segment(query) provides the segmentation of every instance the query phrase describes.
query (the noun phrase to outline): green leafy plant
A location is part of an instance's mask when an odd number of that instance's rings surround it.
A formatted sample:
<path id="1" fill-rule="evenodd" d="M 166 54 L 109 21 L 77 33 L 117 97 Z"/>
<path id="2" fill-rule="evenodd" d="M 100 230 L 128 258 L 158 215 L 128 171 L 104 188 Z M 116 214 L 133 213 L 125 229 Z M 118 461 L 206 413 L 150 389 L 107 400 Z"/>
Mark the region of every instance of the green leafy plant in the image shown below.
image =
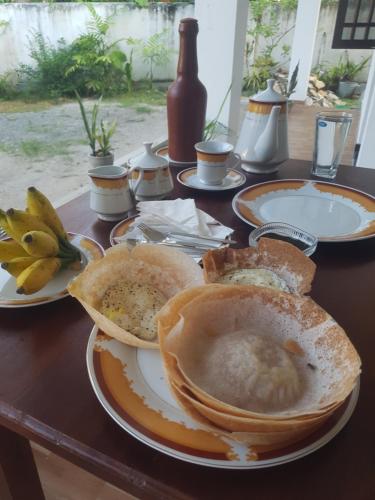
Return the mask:
<path id="1" fill-rule="evenodd" d="M 91 124 L 90 122 L 81 97 L 77 91 L 75 91 L 76 96 L 79 106 L 84 125 L 89 141 L 89 145 L 93 156 L 106 156 L 110 154 L 112 148 L 110 142 L 110 140 L 116 129 L 116 124 L 115 120 L 111 125 L 101 119 L 100 123 L 100 133 L 98 130 L 98 116 L 100 104 L 102 100 L 102 95 L 93 106 L 91 117 Z M 99 145 L 97 149 L 97 141 Z"/>
<path id="2" fill-rule="evenodd" d="M 111 17 L 103 18 L 99 16 L 92 5 L 86 4 L 91 16 L 91 18 L 87 25 L 88 32 L 78 37 L 72 44 L 72 63 L 66 72 L 67 76 L 74 74 L 81 75 L 85 80 L 85 86 L 88 94 L 98 94 L 118 92 L 127 88 L 132 88 L 132 57 L 128 58 L 124 52 L 117 47 L 121 39 L 115 41 L 109 44 L 106 39 L 109 30 L 112 22 Z"/>
<path id="3" fill-rule="evenodd" d="M 345 56 L 339 58 L 338 64 L 329 68 L 325 69 L 324 66 L 318 70 L 320 79 L 324 82 L 329 90 L 336 91 L 338 87 L 339 81 L 348 81 L 353 82 L 358 74 L 365 68 L 369 61 L 370 57 L 361 59 L 363 60 L 358 63 L 355 63 L 349 59 L 348 53 L 345 54 Z"/>
<path id="4" fill-rule="evenodd" d="M 71 49 L 66 43 L 63 38 L 59 39 L 56 47 L 52 46 L 48 40 L 46 40 L 40 32 L 32 32 L 29 38 L 29 46 L 30 50 L 29 54 L 34 63 L 30 65 L 26 64 L 21 64 L 17 71 L 21 86 L 25 93 L 30 94 L 34 94 L 40 97 L 57 97 L 71 94 L 74 87 L 81 88 L 80 84 L 78 80 L 66 78 L 66 71 L 71 63 L 72 54 Z"/>
<path id="5" fill-rule="evenodd" d="M 294 69 L 290 80 L 289 85 L 288 84 L 288 80 L 287 78 L 283 79 L 279 78 L 277 81 L 281 91 L 282 95 L 286 96 L 289 100 L 290 97 L 294 92 L 296 88 L 298 81 L 299 62 L 298 62 Z"/>
<path id="6" fill-rule="evenodd" d="M 295 27 L 291 27 L 279 35 L 280 27 L 280 11 L 290 11 L 295 9 L 297 5 L 297 0 L 250 0 L 250 13 L 252 21 L 252 27 L 248 31 L 248 40 L 246 44 L 245 57 L 247 64 L 247 72 L 244 78 L 244 89 L 253 94 L 266 87 L 266 80 L 274 76 L 278 69 L 287 61 L 290 51 L 290 46 L 286 44 L 280 45 L 283 38 Z M 276 62 L 273 56 L 273 50 L 281 45 L 282 49 L 282 56 L 285 57 L 285 61 Z M 259 46 L 261 38 L 266 42 L 265 47 L 259 52 Z"/>
<path id="7" fill-rule="evenodd" d="M 223 134 L 228 132 L 228 127 L 219 122 L 219 118 L 224 106 L 227 99 L 231 90 L 232 85 L 231 83 L 226 93 L 215 118 L 209 121 L 205 124 L 203 135 L 203 141 L 209 141 L 215 139 L 219 134 Z"/>
<path id="8" fill-rule="evenodd" d="M 125 53 L 118 48 L 119 40 L 111 43 L 107 43 L 107 36 L 111 23 L 110 18 L 103 18 L 97 14 L 92 5 L 86 5 L 90 12 L 90 19 L 87 25 L 87 33 L 82 34 L 69 45 L 64 39 L 58 40 L 57 45 L 53 46 L 40 32 L 33 32 L 29 38 L 30 54 L 33 64 L 29 65 L 22 64 L 18 71 L 19 78 L 26 93 L 43 97 L 73 96 L 76 89 L 83 96 L 119 93 L 132 90 L 132 53 L 129 58 Z"/>
<path id="9" fill-rule="evenodd" d="M 166 37 L 167 31 L 163 30 L 162 32 L 155 33 L 145 40 L 140 39 L 128 38 L 127 41 L 129 45 L 133 45 L 138 52 L 140 52 L 142 58 L 148 65 L 149 71 L 148 69 L 147 77 L 149 84 L 149 88 L 152 89 L 154 80 L 154 70 L 155 66 L 161 66 L 167 64 L 170 58 L 170 56 L 173 50 L 166 44 Z"/>
<path id="10" fill-rule="evenodd" d="M 6 73 L 0 76 L 0 100 L 9 100 L 14 98 L 17 94 L 17 92 L 15 84 L 13 80 L 13 75 L 9 72 Z"/>
<path id="11" fill-rule="evenodd" d="M 250 94 L 256 93 L 260 90 L 266 88 L 266 81 L 273 76 L 274 72 L 278 66 L 275 60 L 270 56 L 261 55 L 256 58 L 252 66 L 251 71 L 244 79 L 244 88 L 249 91 Z"/>

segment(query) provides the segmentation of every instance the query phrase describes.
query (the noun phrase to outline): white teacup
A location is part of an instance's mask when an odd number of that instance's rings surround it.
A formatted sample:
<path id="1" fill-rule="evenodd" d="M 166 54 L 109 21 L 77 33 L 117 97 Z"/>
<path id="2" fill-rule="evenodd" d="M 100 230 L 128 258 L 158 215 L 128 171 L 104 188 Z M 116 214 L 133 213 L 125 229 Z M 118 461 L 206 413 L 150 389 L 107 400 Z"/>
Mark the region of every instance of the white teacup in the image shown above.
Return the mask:
<path id="1" fill-rule="evenodd" d="M 130 190 L 128 179 L 128 172 L 126 168 L 118 166 L 103 166 L 91 169 L 88 173 L 91 179 L 90 188 L 90 208 L 96 212 L 99 219 L 107 221 L 113 221 L 120 220 L 126 216 L 127 212 L 133 208 L 134 204 L 132 194 Z"/>
<path id="2" fill-rule="evenodd" d="M 227 174 L 229 166 L 233 163 L 232 158 L 236 157 L 239 162 L 240 158 L 237 154 L 233 153 L 233 145 L 229 143 L 218 141 L 202 141 L 194 145 L 197 152 L 197 175 L 201 183 L 208 185 L 220 185 L 223 181 Z"/>

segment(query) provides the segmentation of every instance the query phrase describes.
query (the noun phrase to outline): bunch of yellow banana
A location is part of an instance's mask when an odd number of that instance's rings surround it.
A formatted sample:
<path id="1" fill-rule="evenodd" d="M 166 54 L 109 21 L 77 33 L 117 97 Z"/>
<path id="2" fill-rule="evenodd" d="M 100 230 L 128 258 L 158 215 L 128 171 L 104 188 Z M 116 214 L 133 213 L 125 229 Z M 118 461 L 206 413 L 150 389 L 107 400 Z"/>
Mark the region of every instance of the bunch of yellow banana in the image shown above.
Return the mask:
<path id="1" fill-rule="evenodd" d="M 26 211 L 10 209 L 6 212 L 0 209 L 0 225 L 12 240 L 0 241 L 0 266 L 16 278 L 17 288 L 17 293 L 24 294 L 32 294 L 44 287 L 60 269 L 81 261 L 80 251 L 70 243 L 66 232 L 55 210 L 49 200 L 39 191 L 34 187 L 29 187 L 27 194 L 27 207 Z"/>

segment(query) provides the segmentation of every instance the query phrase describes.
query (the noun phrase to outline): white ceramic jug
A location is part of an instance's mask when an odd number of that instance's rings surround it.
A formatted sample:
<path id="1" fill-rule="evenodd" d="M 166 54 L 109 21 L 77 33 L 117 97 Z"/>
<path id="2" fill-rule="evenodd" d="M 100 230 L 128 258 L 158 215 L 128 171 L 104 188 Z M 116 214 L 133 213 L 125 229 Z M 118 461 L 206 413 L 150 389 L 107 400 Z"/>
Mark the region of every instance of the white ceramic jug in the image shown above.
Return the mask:
<path id="1" fill-rule="evenodd" d="M 287 98 L 276 92 L 273 88 L 275 80 L 269 79 L 267 82 L 267 89 L 250 98 L 246 114 L 243 122 L 238 141 L 235 147 L 235 152 L 241 156 L 242 164 L 241 166 L 245 171 L 255 173 L 271 173 L 277 171 L 279 164 L 288 159 L 289 155 L 288 146 L 287 115 Z"/>
<path id="2" fill-rule="evenodd" d="M 107 221 L 117 221 L 125 218 L 130 210 L 134 207 L 134 200 L 129 186 L 127 169 L 123 167 L 110 165 L 97 167 L 89 170 L 88 174 L 90 178 L 90 208 L 96 212 L 99 219 Z"/>
<path id="3" fill-rule="evenodd" d="M 145 152 L 140 156 L 128 162 L 130 167 L 129 171 L 130 175 L 132 190 L 137 200 L 141 200 L 162 199 L 173 190 L 173 182 L 169 166 L 168 160 L 160 156 L 156 155 L 152 152 L 152 142 L 144 142 Z"/>

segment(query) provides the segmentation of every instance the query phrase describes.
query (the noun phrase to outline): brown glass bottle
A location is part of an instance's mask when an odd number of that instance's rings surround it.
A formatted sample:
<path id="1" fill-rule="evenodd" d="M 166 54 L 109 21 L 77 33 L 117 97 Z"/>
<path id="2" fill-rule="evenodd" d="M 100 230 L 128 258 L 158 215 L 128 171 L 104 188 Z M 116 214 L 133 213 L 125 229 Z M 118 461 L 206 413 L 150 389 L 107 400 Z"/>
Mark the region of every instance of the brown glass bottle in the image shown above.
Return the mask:
<path id="1" fill-rule="evenodd" d="M 198 23 L 196 19 L 186 18 L 180 21 L 179 29 L 180 37 L 180 46 L 176 80 L 170 85 L 167 95 L 168 139 L 168 149 L 171 160 L 182 162 L 192 162 L 196 160 L 196 155 L 194 144 L 202 140 L 205 122 L 207 99 L 207 93 L 205 88 L 198 78 L 197 48 L 196 43 L 198 31 Z"/>

